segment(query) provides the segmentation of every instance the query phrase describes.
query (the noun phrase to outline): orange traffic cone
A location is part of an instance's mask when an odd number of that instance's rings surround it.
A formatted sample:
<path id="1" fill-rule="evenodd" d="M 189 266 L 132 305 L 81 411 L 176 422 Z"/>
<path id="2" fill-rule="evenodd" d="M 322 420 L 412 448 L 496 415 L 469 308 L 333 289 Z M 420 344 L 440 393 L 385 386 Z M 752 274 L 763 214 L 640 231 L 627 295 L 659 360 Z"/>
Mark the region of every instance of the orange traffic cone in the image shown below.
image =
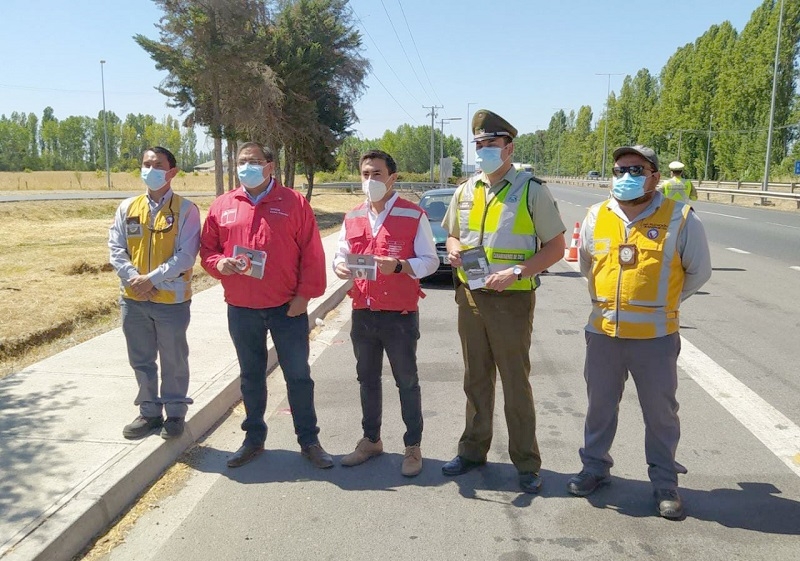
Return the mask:
<path id="1" fill-rule="evenodd" d="M 576 222 L 571 242 L 565 261 L 570 262 L 578 262 L 578 249 L 580 245 L 580 223 Z"/>

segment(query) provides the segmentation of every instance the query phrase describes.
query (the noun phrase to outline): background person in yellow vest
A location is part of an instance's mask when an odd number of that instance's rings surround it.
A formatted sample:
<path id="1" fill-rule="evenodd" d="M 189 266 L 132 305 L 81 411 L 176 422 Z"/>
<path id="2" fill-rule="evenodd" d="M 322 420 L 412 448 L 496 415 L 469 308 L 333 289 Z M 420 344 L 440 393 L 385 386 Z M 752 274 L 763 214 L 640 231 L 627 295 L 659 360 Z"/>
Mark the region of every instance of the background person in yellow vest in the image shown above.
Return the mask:
<path id="1" fill-rule="evenodd" d="M 422 470 L 421 440 L 423 425 L 421 399 L 416 357 L 419 334 L 418 302 L 421 294 L 419 279 L 434 273 L 439 264 L 432 232 L 427 216 L 418 205 L 399 197 L 393 188 L 397 177 L 397 166 L 392 157 L 383 151 L 373 150 L 362 155 L 360 162 L 362 187 L 368 200 L 347 213 L 339 235 L 338 248 L 332 265 L 338 278 L 349 279 L 355 277 L 347 262 L 347 255 L 373 255 L 377 270 L 374 280 L 357 275 L 350 293 L 353 303 L 351 334 L 361 398 L 363 438 L 359 440 L 354 451 L 340 459 L 343 466 L 356 466 L 384 452 L 380 436 L 382 409 L 381 379 L 384 350 L 389 359 L 400 399 L 402 418 L 406 426 L 404 437 L 405 450 L 401 470 L 402 475 L 409 477 L 417 476 Z"/>
<path id="2" fill-rule="evenodd" d="M 678 161 L 674 161 L 669 164 L 669 168 L 671 173 L 671 178 L 662 183 L 658 190 L 662 192 L 665 197 L 688 204 L 692 200 L 697 200 L 698 196 L 695 188 L 690 179 L 683 178 L 684 164 Z"/>
<path id="3" fill-rule="evenodd" d="M 465 473 L 485 463 L 492 439 L 496 375 L 499 370 L 505 402 L 505 413 L 509 436 L 509 456 L 518 472 L 520 488 L 529 493 L 538 493 L 542 483 L 540 475 L 541 459 L 536 437 L 534 401 L 529 380 L 530 360 L 529 356 L 538 273 L 563 258 L 565 248 L 564 225 L 549 189 L 529 172 L 514 169 L 512 158 L 517 129 L 500 116 L 488 110 L 478 110 L 473 117 L 472 126 L 481 171 L 456 190 L 442 224 L 448 232 L 447 248 L 451 265 L 458 267 L 455 299 L 458 306 L 458 327 L 465 364 L 466 424 L 458 445 L 458 455 L 442 467 L 443 474 L 452 476 Z M 481 246 L 486 252 L 491 272 L 486 278 L 484 288 L 469 290 L 462 265 L 461 250 Z M 541 247 L 537 252 L 537 239 L 541 240 Z"/>
<path id="4" fill-rule="evenodd" d="M 677 490 L 679 474 L 687 471 L 674 459 L 680 435 L 677 399 L 677 360 L 680 350 L 679 303 L 692 295 L 711 277 L 711 266 L 709 249 L 702 223 L 688 205 L 665 198 L 655 189 L 660 177 L 656 152 L 644 146 L 626 146 L 615 150 L 611 198 L 592 207 L 582 225 L 579 258 L 581 272 L 587 279 L 593 307 L 586 329 L 586 351 L 584 375 L 587 384 L 588 406 L 584 432 L 585 442 L 579 453 L 583 466 L 581 472 L 569 480 L 567 488 L 572 495 L 586 496 L 608 482 L 613 461 L 609 453 L 618 423 L 618 410 L 628 373 L 636 385 L 645 424 L 645 455 L 659 515 L 676 520 L 683 517 L 683 505 Z"/>
<path id="5" fill-rule="evenodd" d="M 130 365 L 134 371 L 139 388 L 134 404 L 139 407 L 139 416 L 123 429 L 123 437 L 130 439 L 142 438 L 158 427 L 164 439 L 177 437 L 183 433 L 187 406 L 193 401 L 187 396 L 189 380 L 188 349 L 186 334 L 190 319 L 191 282 L 192 270 L 200 245 L 200 215 L 196 205 L 172 192 L 170 183 L 178 171 L 174 155 L 163 146 L 146 149 L 142 157 L 141 177 L 147 188 L 147 193 L 123 201 L 118 208 L 109 233 L 110 262 L 121 280 L 120 310 Z M 160 388 L 157 362 L 157 357 L 161 365 Z M 162 409 L 166 411 L 167 419 L 163 420 Z"/>

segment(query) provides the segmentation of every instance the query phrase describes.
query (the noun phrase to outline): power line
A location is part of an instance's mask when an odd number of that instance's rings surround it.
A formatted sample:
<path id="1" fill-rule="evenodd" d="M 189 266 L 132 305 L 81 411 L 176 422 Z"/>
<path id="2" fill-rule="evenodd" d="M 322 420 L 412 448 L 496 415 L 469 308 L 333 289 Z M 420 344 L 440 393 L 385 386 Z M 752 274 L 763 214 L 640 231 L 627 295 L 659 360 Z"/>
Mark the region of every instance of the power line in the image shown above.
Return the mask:
<path id="1" fill-rule="evenodd" d="M 417 47 L 416 42 L 412 33 L 409 25 L 403 8 L 400 0 L 397 0 L 399 6 L 410 37 L 411 37 L 416 53 L 422 67 L 423 71 L 430 86 L 435 96 L 440 103 L 442 103 L 430 79 Z"/>
<path id="2" fill-rule="evenodd" d="M 421 104 L 397 74 L 378 46 L 376 42 L 369 32 L 366 26 L 352 7 L 353 6 L 348 6 L 363 30 L 369 38 L 387 65 L 390 70 L 401 85 L 414 100 L 416 103 Z M 373 71 L 372 73 L 381 85 L 403 111 L 413 119 L 410 114 L 394 97 L 388 89 L 377 77 Z"/>
<path id="3" fill-rule="evenodd" d="M 391 17 L 387 9 L 383 0 L 381 0 L 382 6 L 386 14 L 390 24 L 400 45 L 402 51 L 412 70 L 412 72 L 417 80 L 426 96 L 431 97 L 427 91 L 424 85 L 421 81 L 405 49 L 402 41 L 394 25 Z"/>

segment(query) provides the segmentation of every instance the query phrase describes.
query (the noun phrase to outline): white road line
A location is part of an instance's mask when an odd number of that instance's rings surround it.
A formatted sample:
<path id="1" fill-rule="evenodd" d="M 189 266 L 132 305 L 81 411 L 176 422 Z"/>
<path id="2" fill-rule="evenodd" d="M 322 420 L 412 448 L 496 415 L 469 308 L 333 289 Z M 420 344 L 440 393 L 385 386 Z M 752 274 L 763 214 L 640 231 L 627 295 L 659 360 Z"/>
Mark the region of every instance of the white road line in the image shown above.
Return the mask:
<path id="1" fill-rule="evenodd" d="M 677 364 L 705 391 L 769 449 L 776 456 L 796 474 L 800 477 L 800 428 L 762 398 L 683 337 L 681 335 L 681 352 Z M 577 263 L 565 263 L 574 270 L 579 270 Z M 800 267 L 792 267 L 799 271 Z"/>
<path id="2" fill-rule="evenodd" d="M 681 336 L 681 353 L 677 364 L 693 378 L 696 383 L 727 410 L 774 454 L 796 474 L 800 477 L 800 428 L 745 385 L 684 338 Z"/>
<path id="3" fill-rule="evenodd" d="M 767 222 L 767 224 L 779 226 L 787 228 L 796 229 L 800 230 L 800 227 L 796 226 L 789 225 L 777 223 Z"/>
<path id="4" fill-rule="evenodd" d="M 748 218 L 720 213 L 711 212 L 707 211 L 697 211 L 698 213 L 703 214 L 707 214 L 725 217 L 743 220 L 748 220 Z"/>
<path id="5" fill-rule="evenodd" d="M 745 254 L 750 254 L 750 252 L 736 248 L 728 247 L 730 248 L 725 248 L 728 250 L 736 253 Z"/>
<path id="6" fill-rule="evenodd" d="M 800 271 L 800 266 L 790 266 L 790 270 L 791 269 L 795 270 Z"/>

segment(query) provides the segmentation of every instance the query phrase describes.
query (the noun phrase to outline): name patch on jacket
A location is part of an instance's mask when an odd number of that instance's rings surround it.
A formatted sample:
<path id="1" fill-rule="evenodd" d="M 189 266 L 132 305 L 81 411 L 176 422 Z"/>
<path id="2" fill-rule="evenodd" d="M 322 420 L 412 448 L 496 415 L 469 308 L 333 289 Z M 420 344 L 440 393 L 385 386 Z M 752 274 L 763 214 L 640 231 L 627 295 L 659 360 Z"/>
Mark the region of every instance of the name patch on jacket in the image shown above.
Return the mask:
<path id="1" fill-rule="evenodd" d="M 126 235 L 134 237 L 138 237 L 142 236 L 142 225 L 138 216 L 131 217 L 126 217 Z"/>
<path id="2" fill-rule="evenodd" d="M 234 223 L 236 221 L 237 211 L 236 207 L 222 211 L 220 215 L 220 225 L 223 226 Z"/>
<path id="3" fill-rule="evenodd" d="M 404 247 L 405 247 L 405 243 L 401 241 L 396 240 L 392 240 L 387 242 L 387 246 L 389 257 L 395 257 L 400 256 L 402 252 Z"/>

